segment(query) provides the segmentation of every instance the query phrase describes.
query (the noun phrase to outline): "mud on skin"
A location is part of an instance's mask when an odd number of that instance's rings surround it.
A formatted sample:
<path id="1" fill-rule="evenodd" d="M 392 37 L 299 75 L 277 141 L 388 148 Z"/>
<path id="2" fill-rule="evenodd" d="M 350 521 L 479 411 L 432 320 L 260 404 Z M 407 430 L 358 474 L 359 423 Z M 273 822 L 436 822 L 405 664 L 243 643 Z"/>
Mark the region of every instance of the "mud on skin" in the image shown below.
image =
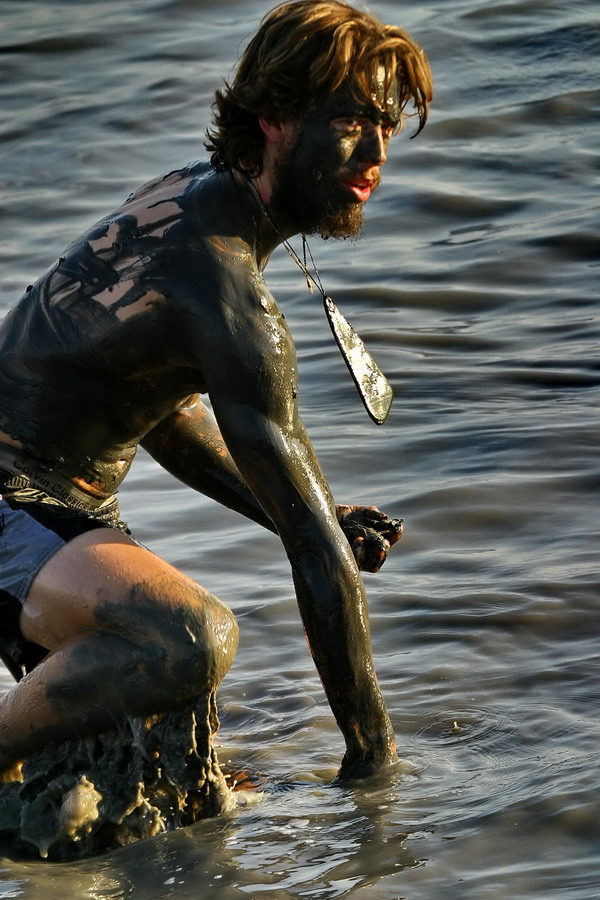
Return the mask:
<path id="1" fill-rule="evenodd" d="M 391 744 L 391 728 L 373 672 L 364 590 L 355 562 L 338 524 L 331 494 L 297 411 L 297 358 L 287 326 L 260 273 L 278 239 L 267 221 L 256 227 L 260 211 L 250 190 L 231 176 L 198 163 L 142 188 L 120 209 L 78 240 L 4 321 L 1 334 L 6 350 L 2 371 L 0 421 L 28 449 L 47 448 L 46 455 L 64 475 L 111 494 L 124 476 L 140 441 L 163 466 L 192 487 L 276 529 L 291 560 L 299 606 L 325 689 L 342 733 L 359 758 L 366 755 L 374 766 L 390 757 L 380 744 Z M 189 396 L 208 390 L 228 456 L 224 465 L 219 442 L 208 438 L 206 410 L 199 403 L 189 404 Z M 372 530 L 382 552 L 387 538 Z M 347 696 L 347 683 L 357 684 L 355 695 Z M 190 440 L 195 464 L 190 466 Z"/>
<path id="2" fill-rule="evenodd" d="M 90 710 L 107 708 L 107 692 L 112 682 L 110 673 L 119 670 L 123 657 L 122 644 L 126 645 L 124 650 L 129 678 L 127 682 L 128 693 L 124 694 L 124 682 L 118 683 L 113 709 L 118 710 L 117 703 L 126 709 L 142 715 L 180 706 L 205 691 L 215 689 L 231 665 L 238 644 L 238 626 L 233 614 L 208 592 L 191 585 L 191 591 L 199 596 L 196 605 L 187 604 L 187 589 L 181 605 L 172 603 L 166 608 L 162 601 L 165 596 L 173 596 L 173 584 L 155 579 L 151 582 L 141 582 L 132 588 L 127 603 L 113 603 L 107 598 L 97 607 L 94 618 L 99 630 L 84 638 L 69 659 L 69 669 L 76 671 L 76 679 L 68 672 L 47 691 L 47 698 L 64 712 L 79 705 L 82 683 L 86 685 L 86 705 Z M 86 726 L 94 730 L 93 717 L 90 712 L 86 717 Z M 100 671 L 106 671 L 106 679 L 96 678 Z M 137 679 L 131 675 L 136 669 L 139 674 Z"/>
<path id="3" fill-rule="evenodd" d="M 127 472 L 139 442 L 165 467 L 192 487 L 276 530 L 290 559 L 301 616 L 328 699 L 346 743 L 343 771 L 372 770 L 396 758 L 393 731 L 375 676 L 370 645 L 366 597 L 357 565 L 339 524 L 330 491 L 297 411 L 297 357 L 288 328 L 262 277 L 262 270 L 278 241 L 247 186 L 227 172 L 212 172 L 207 165 L 197 164 L 142 188 L 122 207 L 73 244 L 5 320 L 0 335 L 6 349 L 0 374 L 0 424 L 27 451 L 94 493 L 112 495 Z M 195 690 L 213 688 L 203 678 L 217 677 L 222 666 L 215 657 L 201 677 L 190 673 L 194 661 L 201 662 L 184 627 L 197 628 L 178 612 L 179 636 L 150 634 L 150 650 L 142 655 L 148 636 L 136 616 L 148 616 L 154 632 L 165 624 L 149 611 L 151 595 L 134 597 L 130 616 L 101 606 L 103 634 L 94 632 L 85 664 L 99 660 L 99 642 L 118 632 L 122 646 L 111 645 L 124 667 L 131 662 L 131 636 L 138 641 L 127 698 L 112 696 L 101 710 L 99 693 L 86 727 L 100 731 L 113 726 L 114 714 L 145 715 L 150 711 L 139 699 L 152 694 L 152 706 L 184 704 Z M 55 711 L 69 709 L 51 739 L 58 742 L 78 733 L 72 726 L 75 716 L 85 716 L 95 689 L 93 668 L 87 669 L 75 714 L 67 701 L 77 700 L 74 680 L 61 670 L 51 695 Z M 220 443 L 200 404 L 188 398 L 208 391 L 227 454 L 224 463 Z M 393 532 L 378 533 L 372 520 L 364 526 L 384 554 Z M 169 667 L 158 679 L 153 670 L 168 653 Z"/>
<path id="4" fill-rule="evenodd" d="M 27 293 L 27 301 L 18 305 L 2 322 L 3 366 L 0 376 L 0 425 L 6 434 L 47 467 L 86 483 L 94 493 L 109 495 L 115 491 L 131 465 L 139 439 L 203 385 L 198 363 L 186 337 L 191 312 L 184 306 L 193 296 L 193 287 L 176 284 L 178 255 L 194 243 L 192 205 L 199 180 L 209 167 L 197 165 L 196 170 L 181 170 L 143 188 L 112 216 L 102 221 L 70 246 L 60 260 Z M 146 207 L 141 199 L 153 189 L 154 203 Z M 85 430 L 78 427 L 82 417 L 87 423 Z M 193 251 L 186 260 L 189 270 Z"/>

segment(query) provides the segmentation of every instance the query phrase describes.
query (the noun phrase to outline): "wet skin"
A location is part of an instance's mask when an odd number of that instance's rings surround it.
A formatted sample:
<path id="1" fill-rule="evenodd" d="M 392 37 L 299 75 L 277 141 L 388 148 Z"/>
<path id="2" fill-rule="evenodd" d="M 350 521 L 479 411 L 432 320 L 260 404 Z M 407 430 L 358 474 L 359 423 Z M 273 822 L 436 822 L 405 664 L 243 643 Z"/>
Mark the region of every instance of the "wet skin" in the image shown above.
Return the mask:
<path id="1" fill-rule="evenodd" d="M 364 587 L 356 564 L 375 572 L 401 533 L 401 524 L 372 508 L 336 508 L 298 412 L 296 352 L 283 317 L 261 274 L 281 235 L 263 215 L 243 179 L 199 164 L 149 184 L 79 239 L 8 315 L 0 331 L 0 440 L 23 450 L 96 496 L 112 495 L 128 471 L 139 443 L 180 480 L 278 533 L 289 556 L 299 607 L 311 651 L 347 748 L 340 774 L 345 777 L 362 775 L 395 758 L 395 739 L 373 667 Z M 65 708 L 64 697 L 74 698 L 84 675 L 90 688 L 105 669 L 101 650 L 92 646 L 111 615 L 112 671 L 124 672 L 131 663 L 130 629 L 137 628 L 136 609 L 146 612 L 136 648 L 151 645 L 161 659 L 171 651 L 163 638 L 166 613 L 154 599 L 162 572 L 126 613 L 133 591 L 126 596 L 118 614 L 98 603 L 99 589 L 89 618 L 66 639 L 66 631 L 46 639 L 32 616 L 21 621 L 27 637 L 53 650 L 49 657 L 3 701 L 0 722 L 0 767 L 44 741 L 76 734 L 82 719 Z M 326 99 L 307 117 L 295 164 L 309 164 L 308 131 L 327 170 L 341 179 L 330 209 L 362 204 L 350 184 L 368 176 L 374 183 L 384 159 L 386 133 L 374 107 L 347 108 Z M 144 674 L 153 664 L 141 654 L 134 677 L 104 709 L 98 702 L 86 713 L 89 730 L 104 728 L 116 714 L 138 714 L 148 705 L 161 708 L 190 699 L 181 688 L 203 656 L 186 659 L 185 679 L 175 661 L 166 697 L 156 679 L 143 704 Z M 224 621 L 228 648 L 209 676 L 195 675 L 193 690 L 213 688 L 229 667 L 237 638 L 233 623 L 213 597 L 208 599 L 208 615 Z M 11 731 L 20 687 L 31 690 L 45 711 L 35 735 L 26 722 Z M 170 601 L 188 634 L 192 588 L 186 583 Z M 287 234 L 303 226 L 301 205 L 279 222 Z M 211 398 L 215 419 L 198 398 L 205 391 Z M 279 210 L 274 194 L 271 212 Z"/>

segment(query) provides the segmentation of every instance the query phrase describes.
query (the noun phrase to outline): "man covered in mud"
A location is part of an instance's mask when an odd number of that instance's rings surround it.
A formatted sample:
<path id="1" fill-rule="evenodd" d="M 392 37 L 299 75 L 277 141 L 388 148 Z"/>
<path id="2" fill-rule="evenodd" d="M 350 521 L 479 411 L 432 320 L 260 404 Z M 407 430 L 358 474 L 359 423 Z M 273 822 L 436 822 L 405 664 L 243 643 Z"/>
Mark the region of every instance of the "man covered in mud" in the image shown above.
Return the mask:
<path id="1" fill-rule="evenodd" d="M 290 560 L 299 607 L 312 655 L 346 745 L 340 777 L 363 776 L 396 759 L 393 730 L 374 672 L 363 583 L 358 570 L 378 571 L 402 527 L 374 507 L 336 507 L 298 414 L 296 357 L 286 323 L 262 276 L 273 249 L 295 233 L 347 238 L 360 232 L 363 206 L 378 184 L 389 141 L 412 103 L 423 128 L 431 94 L 430 73 L 424 54 L 406 33 L 336 0 L 278 5 L 265 19 L 241 59 L 232 83 L 216 93 L 214 126 L 209 134 L 210 163 L 197 163 L 149 183 L 73 243 L 5 318 L 0 333 L 0 611 L 2 656 L 18 682 L 0 703 L 0 771 L 49 744 L 109 730 L 123 720 L 182 707 L 195 697 L 213 695 L 235 656 L 238 629 L 233 615 L 218 599 L 135 541 L 120 515 L 115 495 L 140 445 L 179 480 L 278 534 Z M 209 396 L 214 414 L 203 403 L 201 395 Z"/>

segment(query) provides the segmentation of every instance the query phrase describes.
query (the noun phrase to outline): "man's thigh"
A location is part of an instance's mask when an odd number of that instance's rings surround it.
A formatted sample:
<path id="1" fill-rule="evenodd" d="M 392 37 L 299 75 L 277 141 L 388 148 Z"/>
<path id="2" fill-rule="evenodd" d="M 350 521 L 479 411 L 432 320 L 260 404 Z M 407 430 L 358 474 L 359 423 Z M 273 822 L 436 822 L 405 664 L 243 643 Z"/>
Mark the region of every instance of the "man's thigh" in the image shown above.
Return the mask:
<path id="1" fill-rule="evenodd" d="M 225 609 L 219 601 L 178 570 L 122 532 L 107 528 L 82 534 L 65 544 L 45 563 L 32 584 L 21 613 L 21 629 L 25 638 L 53 650 L 81 632 L 103 630 L 126 634 L 133 639 L 144 640 L 144 631 L 169 630 L 169 624 L 187 614 L 197 619 Z"/>

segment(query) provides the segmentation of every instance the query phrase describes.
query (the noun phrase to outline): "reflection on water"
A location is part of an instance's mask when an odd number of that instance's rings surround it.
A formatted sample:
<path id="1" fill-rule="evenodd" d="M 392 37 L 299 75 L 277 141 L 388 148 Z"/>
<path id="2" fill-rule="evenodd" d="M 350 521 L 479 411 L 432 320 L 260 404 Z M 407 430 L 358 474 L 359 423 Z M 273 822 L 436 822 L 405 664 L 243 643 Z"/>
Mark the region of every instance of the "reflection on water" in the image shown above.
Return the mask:
<path id="1" fill-rule="evenodd" d="M 356 245 L 312 242 L 324 286 L 360 333 L 395 387 L 396 398 L 389 422 L 380 429 L 368 422 L 319 308 L 285 253 L 275 253 L 268 276 L 299 345 L 302 412 L 338 500 L 375 502 L 406 521 L 406 535 L 381 574 L 367 578 L 376 664 L 406 764 L 364 785 L 343 789 L 329 784 L 341 756 L 341 742 L 305 646 L 286 562 L 277 539 L 181 487 L 142 453 L 121 496 L 124 511 L 140 538 L 223 598 L 240 618 L 239 655 L 221 691 L 221 756 L 264 776 L 268 789 L 259 805 L 96 859 L 62 866 L 3 861 L 0 867 L 0 898 L 228 898 L 365 898 L 369 900 L 483 898 L 591 900 L 600 880 L 598 664 L 598 282 L 599 250 L 597 114 L 599 23 L 591 0 L 571 4 L 466 0 L 398 4 L 380 1 L 374 11 L 409 28 L 430 54 L 437 90 L 430 123 L 418 140 L 393 144 L 382 188 L 369 204 L 365 239 Z M 8 307 L 75 234 L 155 174 L 200 155 L 212 91 L 264 11 L 266 4 L 183 0 L 100 0 L 90 3 L 3 0 L 0 139 L 3 157 L 2 308 Z"/>

